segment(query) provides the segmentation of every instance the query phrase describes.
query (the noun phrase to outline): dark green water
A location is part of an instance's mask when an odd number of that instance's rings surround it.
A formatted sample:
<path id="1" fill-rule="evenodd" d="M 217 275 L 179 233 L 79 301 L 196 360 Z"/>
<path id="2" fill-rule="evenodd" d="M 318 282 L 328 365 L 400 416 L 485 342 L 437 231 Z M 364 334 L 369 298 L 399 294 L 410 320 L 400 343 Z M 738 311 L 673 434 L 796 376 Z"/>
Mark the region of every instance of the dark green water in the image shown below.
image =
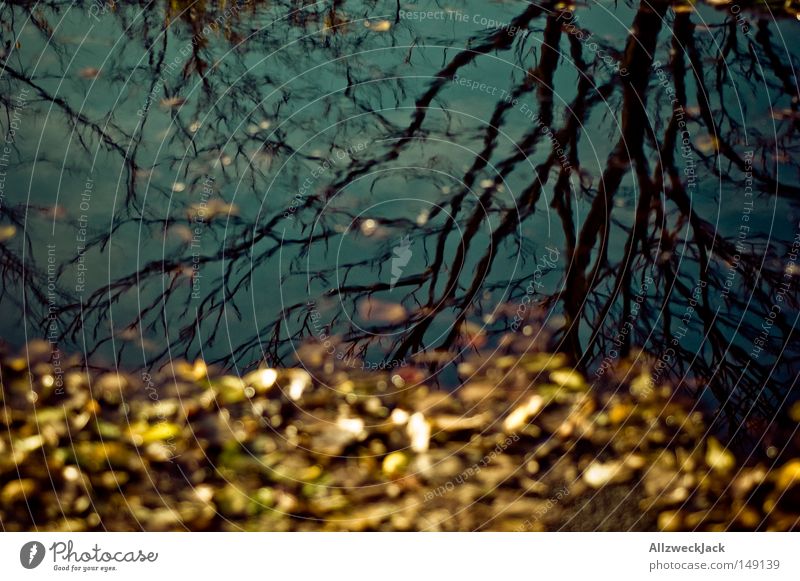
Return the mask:
<path id="1" fill-rule="evenodd" d="M 489 354 L 529 348 L 562 349 L 601 386 L 612 365 L 642 348 L 653 356 L 653 381 L 669 379 L 694 394 L 732 434 L 768 434 L 780 427 L 786 404 L 795 398 L 800 346 L 796 338 L 800 233 L 798 202 L 798 88 L 795 75 L 797 20 L 732 7 L 676 10 L 667 3 L 591 2 L 562 13 L 552 4 L 460 2 L 407 5 L 384 2 L 207 4 L 178 2 L 131 5 L 43 2 L 3 5 L 2 132 L 6 135 L 2 166 L 2 336 L 14 348 L 37 338 L 48 340 L 56 357 L 79 352 L 93 365 L 147 369 L 175 358 L 203 358 L 240 372 L 260 363 L 293 365 L 299 351 L 312 368 L 323 356 L 347 368 L 419 366 L 443 387 L 458 385 L 454 364 L 479 347 Z"/>

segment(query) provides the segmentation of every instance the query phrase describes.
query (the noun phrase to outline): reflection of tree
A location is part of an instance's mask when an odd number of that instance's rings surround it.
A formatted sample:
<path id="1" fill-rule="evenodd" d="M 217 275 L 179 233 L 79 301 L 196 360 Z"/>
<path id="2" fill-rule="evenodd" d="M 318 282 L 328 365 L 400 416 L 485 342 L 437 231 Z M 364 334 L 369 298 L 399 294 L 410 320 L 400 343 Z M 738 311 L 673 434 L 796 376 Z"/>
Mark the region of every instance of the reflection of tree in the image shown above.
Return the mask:
<path id="1" fill-rule="evenodd" d="M 158 237 L 165 249 L 83 298 L 61 301 L 64 338 L 77 341 L 89 330 L 94 351 L 116 337 L 107 331 L 114 306 L 142 298 L 137 314 L 123 322 L 114 316 L 114 330 L 159 339 L 150 360 L 195 355 L 234 319 L 248 319 L 247 309 L 261 277 L 282 260 L 281 284 L 299 284 L 308 276 L 307 296 L 288 295 L 282 311 L 230 346 L 236 362 L 244 368 L 264 357 L 275 365 L 293 354 L 290 344 L 315 337 L 307 298 L 342 301 L 325 323 L 349 356 L 364 356 L 372 345 L 396 361 L 427 351 L 451 352 L 468 346 L 469 324 L 490 315 L 489 339 L 508 331 L 514 307 L 526 293 L 540 240 L 521 234 L 530 225 L 539 225 L 548 202 L 560 224 L 564 253 L 563 290 L 536 297 L 542 307 L 563 310 L 566 322 L 553 339 L 584 368 L 605 358 L 622 322 L 633 319 L 633 332 L 626 335 L 621 356 L 640 344 L 657 357 L 671 345 L 670 373 L 711 391 L 732 426 L 747 418 L 773 418 L 785 395 L 782 382 L 797 372 L 797 351 L 789 346 L 774 368 L 749 356 L 752 343 L 782 281 L 784 248 L 753 229 L 744 245 L 719 225 L 709 190 L 722 184 L 723 204 L 739 203 L 742 174 L 748 168 L 741 143 L 756 152 L 753 174 L 757 191 L 793 201 L 798 192 L 788 171 L 796 146 L 798 87 L 767 20 L 759 20 L 754 34 L 744 35 L 734 21 L 698 31 L 692 14 L 658 1 L 640 4 L 621 52 L 604 44 L 602 55 L 617 54 L 628 75 L 616 76 L 574 35 L 565 33 L 559 13 L 531 4 L 508 23 L 514 29 L 535 31 L 530 36 L 499 30 L 474 36 L 458 51 L 429 47 L 396 17 L 392 33 L 377 37 L 360 23 L 355 6 L 342 6 L 316 11 L 248 8 L 205 38 L 203 25 L 217 16 L 207 6 L 174 4 L 170 34 L 154 13 L 121 9 L 117 17 L 129 28 L 122 49 L 113 53 L 98 82 L 121 92 L 129 77 L 142 89 L 99 120 L 85 113 L 14 58 L 6 61 L 3 84 L 33 87 L 40 103 L 54 104 L 90 157 L 103 148 L 119 163 L 124 202 L 105 231 L 98 227 L 87 247 L 101 251 L 136 227 Z M 458 172 L 458 187 L 438 200 L 423 230 L 404 217 L 365 216 L 335 199 L 338 191 L 366 178 L 369 193 L 380 184 L 380 169 L 395 166 L 426 167 Z M 342 237 L 341 224 L 362 224 L 369 219 L 385 232 L 407 232 L 425 248 L 425 269 L 370 283 L 353 274 L 392 263 L 392 237 L 370 246 L 370 253 L 333 261 L 308 275 L 308 255 L 334 247 Z M 202 252 L 194 259 L 189 243 L 172 244 L 172 232 L 192 226 L 192 203 L 171 194 L 172 182 L 183 181 L 190 192 L 199 189 L 206 173 L 215 173 L 238 194 L 234 203 L 256 207 L 258 213 L 220 216 L 226 233 L 206 227 Z M 471 125 L 449 101 L 454 77 L 466 75 L 495 54 L 512 61 L 510 99 L 495 99 L 482 124 Z M 363 134 L 385 139 L 332 171 L 310 194 L 291 201 L 311 168 Z M 402 289 L 406 318 L 359 328 L 350 323 L 361 303 L 394 288 Z M 747 123 L 731 96 L 736 83 L 757 95 L 767 89 L 779 105 L 774 136 L 765 124 Z M 149 136 L 158 123 L 159 106 L 147 110 L 136 128 L 126 119 L 155 91 L 171 110 L 172 130 L 155 156 Z M 588 153 L 604 135 L 587 135 L 605 112 L 617 137 L 596 177 Z M 698 280 L 706 283 L 692 323 L 693 338 L 677 341 L 679 322 Z M 477 144 L 475 156 L 462 168 L 435 147 L 438 140 Z M 706 192 L 687 185 L 683 122 L 691 131 L 690 154 Z M 535 99 L 538 121 L 521 128 L 514 101 Z M 11 246 L 3 246 L 4 275 L 14 282 L 24 271 Z M 422 88 L 407 76 L 411 62 L 423 66 L 442 57 Z M 776 323 L 771 348 L 788 345 L 793 326 L 789 316 Z M 192 261 L 206 276 L 201 300 L 190 299 Z M 520 252 L 524 263 L 512 281 L 503 278 L 501 261 Z M 653 277 L 644 306 L 634 313 L 636 293 L 645 277 Z M 403 54 L 395 71 L 378 71 L 373 61 Z M 25 280 L 42 310 L 47 307 L 40 280 Z M 733 265 L 737 286 L 719 298 Z M 70 50 L 56 45 L 60 66 L 66 71 Z M 7 5 L 2 9 L 19 17 L 31 14 L 24 8 Z M 658 43 L 666 26 L 672 31 L 669 47 Z M 421 170 L 407 171 L 415 179 L 437 180 Z M 560 91 L 566 77 L 575 78 L 575 88 Z M 379 342 L 375 334 L 407 330 Z M 633 212 L 618 208 L 633 195 Z M 146 55 L 135 65 L 123 53 Z M 788 303 L 797 309 L 794 281 Z M 4 218 L 23 223 L 5 206 Z M 671 49 L 661 65 L 653 64 L 665 49 Z M 37 16 L 37 27 L 46 31 L 45 17 Z M 315 103 L 323 86 L 332 93 Z M 435 342 L 434 327 L 448 328 Z M 655 74 L 662 67 L 668 84 Z"/>

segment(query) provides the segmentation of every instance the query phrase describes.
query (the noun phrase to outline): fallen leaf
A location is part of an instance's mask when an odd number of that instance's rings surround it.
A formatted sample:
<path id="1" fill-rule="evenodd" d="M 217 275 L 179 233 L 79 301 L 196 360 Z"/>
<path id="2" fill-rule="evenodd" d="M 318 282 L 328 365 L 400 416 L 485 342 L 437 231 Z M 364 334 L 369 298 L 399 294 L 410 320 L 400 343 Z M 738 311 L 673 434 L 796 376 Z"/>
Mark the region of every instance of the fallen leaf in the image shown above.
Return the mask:
<path id="1" fill-rule="evenodd" d="M 394 324 L 405 321 L 407 317 L 406 309 L 400 304 L 381 301 L 373 298 L 367 298 L 359 303 L 358 313 L 361 318 L 367 320 L 384 322 Z"/>

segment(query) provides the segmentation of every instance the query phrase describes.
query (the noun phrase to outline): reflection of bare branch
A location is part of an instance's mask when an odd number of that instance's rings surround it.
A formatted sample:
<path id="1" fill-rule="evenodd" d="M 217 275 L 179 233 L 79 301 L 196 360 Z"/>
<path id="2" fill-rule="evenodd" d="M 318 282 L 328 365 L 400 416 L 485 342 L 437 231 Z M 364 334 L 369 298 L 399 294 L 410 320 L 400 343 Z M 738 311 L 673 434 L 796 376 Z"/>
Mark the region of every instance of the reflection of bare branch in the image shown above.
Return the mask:
<path id="1" fill-rule="evenodd" d="M 136 238 L 136 262 L 125 252 L 124 270 L 109 267 L 109 283 L 99 277 L 84 298 L 61 291 L 56 311 L 64 341 L 90 340 L 90 358 L 115 344 L 121 358 L 134 349 L 119 336 L 149 338 L 157 346 L 146 358 L 157 364 L 170 356 L 198 356 L 240 369 L 260 362 L 289 363 L 296 345 L 319 340 L 308 301 L 336 304 L 323 323 L 346 356 L 408 358 L 425 351 L 458 352 L 469 322 L 484 321 L 487 341 L 499 342 L 522 300 L 529 299 L 536 259 L 545 243 L 562 241 L 563 258 L 553 278 L 566 284 L 535 290 L 533 304 L 566 314 L 566 324 L 554 337 L 579 365 L 590 369 L 607 355 L 621 322 L 636 318 L 633 331 L 617 346 L 622 357 L 641 345 L 656 355 L 681 334 L 679 322 L 699 280 L 704 284 L 690 329 L 698 348 L 680 342 L 670 373 L 713 393 L 729 424 L 776 410 L 779 393 L 761 388 L 770 366 L 748 360 L 748 344 L 782 280 L 780 248 L 766 246 L 767 233 L 754 233 L 744 245 L 720 223 L 705 191 L 701 197 L 685 181 L 681 122 L 691 129 L 690 152 L 709 185 L 732 196 L 745 162 L 739 147 L 744 136 L 753 138 L 755 186 L 791 202 L 798 196 L 788 172 L 770 170 L 770 145 L 796 170 L 797 94 L 790 66 L 779 57 L 770 23 L 761 22 L 755 37 L 741 35 L 733 22 L 712 23 L 699 35 L 688 11 L 668 15 L 668 1 L 641 2 L 620 52 L 614 40 L 598 39 L 596 45 L 628 74 L 612 72 L 593 49 L 563 28 L 563 19 L 548 7 L 526 4 L 505 28 L 457 39 L 458 51 L 428 47 L 412 26 L 396 26 L 382 35 L 351 23 L 358 9 L 339 5 L 293 11 L 293 5 L 270 7 L 269 13 L 287 17 L 255 33 L 241 16 L 206 37 L 202 31 L 214 8 L 205 4 L 194 13 L 170 4 L 166 19 L 121 8 L 115 17 L 131 29 L 122 51 L 143 56 L 135 65 L 118 56 L 95 84 L 121 98 L 102 121 L 78 108 L 70 91 L 51 93 L 45 73 L 27 77 L 22 61 L 2 78 L 8 87 L 34 87 L 38 106 L 55 104 L 59 118 L 75 128 L 88 160 L 93 139 L 123 164 L 125 196 L 108 220 L 91 225 L 86 246 L 98 261 L 121 256 L 115 245 Z M 785 100 L 786 108 L 777 114 L 777 145 L 758 127 L 747 127 L 725 93 L 735 80 L 757 94 L 762 84 Z M 3 246 L 4 294 L 27 273 L 33 319 L 42 320 L 48 304 L 40 271 L 26 270 L 11 244 Z M 506 96 L 468 94 L 451 81 L 458 76 L 481 78 L 502 62 L 509 60 Z M 399 274 L 392 285 L 384 275 L 393 254 L 390 241 L 401 234 L 415 243 L 422 267 Z M 380 202 L 395 187 L 398 199 L 411 192 L 433 205 L 424 218 L 366 208 L 365 200 Z M 192 216 L 208 174 L 219 180 L 212 197 L 230 212 L 199 223 Z M 360 303 L 390 299 L 405 315 L 402 321 L 357 321 Z M 311 179 L 323 162 L 362 139 L 370 145 Z M 4 211 L 4 219 L 21 226 L 32 202 Z M 792 327 L 780 320 L 770 341 L 775 346 L 790 339 Z M 58 265 L 63 283 L 83 258 L 77 254 Z M 637 294 L 646 276 L 654 279 L 635 318 Z M 58 222 L 66 231 L 79 228 L 77 212 Z M 489 103 L 478 116 L 467 105 L 478 95 Z M 733 271 L 738 293 L 719 294 Z M 664 22 L 672 22 L 671 41 L 659 42 Z M 80 158 L 67 170 L 80 177 L 86 170 Z M 59 64 L 72 56 L 68 46 L 57 46 Z M 521 114 L 519 102 L 536 111 L 536 122 Z M 337 246 L 354 240 L 355 250 L 339 256 Z M 142 110 L 134 131 L 124 116 Z M 193 298 L 193 285 L 202 274 L 202 292 Z M 792 363 L 782 363 L 778 373 L 791 374 Z M 703 58 L 709 53 L 717 57 L 713 68 Z M 244 320 L 246 331 L 229 330 Z M 36 18 L 41 35 L 47 19 Z M 788 300 L 797 302 L 794 282 Z"/>

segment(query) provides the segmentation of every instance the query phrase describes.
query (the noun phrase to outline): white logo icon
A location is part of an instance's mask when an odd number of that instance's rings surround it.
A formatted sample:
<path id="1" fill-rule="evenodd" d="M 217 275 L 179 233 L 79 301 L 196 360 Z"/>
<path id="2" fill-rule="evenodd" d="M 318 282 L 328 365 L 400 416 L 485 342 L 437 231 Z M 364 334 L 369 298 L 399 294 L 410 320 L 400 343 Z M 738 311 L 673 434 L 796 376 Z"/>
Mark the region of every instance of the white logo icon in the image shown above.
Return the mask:
<path id="1" fill-rule="evenodd" d="M 393 290 L 403 273 L 404 268 L 408 265 L 412 257 L 413 253 L 411 249 L 411 245 L 410 236 L 407 235 L 400 238 L 398 245 L 393 248 L 393 255 L 391 261 L 391 273 L 390 290 Z"/>

